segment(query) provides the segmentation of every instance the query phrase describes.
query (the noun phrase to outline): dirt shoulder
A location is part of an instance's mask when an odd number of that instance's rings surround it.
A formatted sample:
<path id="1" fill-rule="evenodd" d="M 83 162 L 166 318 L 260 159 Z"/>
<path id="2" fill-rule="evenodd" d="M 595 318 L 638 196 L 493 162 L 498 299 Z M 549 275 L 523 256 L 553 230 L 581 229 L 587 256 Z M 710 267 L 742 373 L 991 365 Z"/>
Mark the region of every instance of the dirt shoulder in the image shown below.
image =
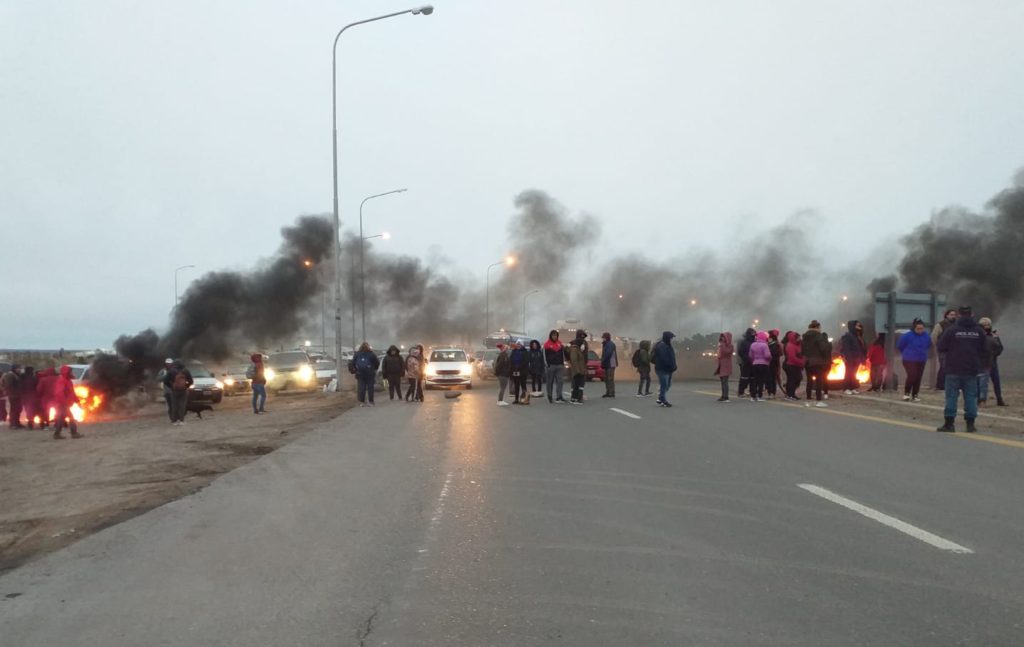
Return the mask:
<path id="1" fill-rule="evenodd" d="M 200 419 L 189 413 L 185 427 L 171 427 L 163 403 L 151 403 L 132 416 L 100 419 L 81 425 L 82 439 L 53 440 L 50 432 L 0 429 L 0 573 L 9 570 L 34 558 L 69 544 L 82 537 L 200 489 L 214 478 L 290 442 L 351 407 L 354 399 L 349 392 L 340 395 L 308 394 L 282 394 L 267 401 L 268 414 L 253 416 L 248 396 L 229 397 Z"/>

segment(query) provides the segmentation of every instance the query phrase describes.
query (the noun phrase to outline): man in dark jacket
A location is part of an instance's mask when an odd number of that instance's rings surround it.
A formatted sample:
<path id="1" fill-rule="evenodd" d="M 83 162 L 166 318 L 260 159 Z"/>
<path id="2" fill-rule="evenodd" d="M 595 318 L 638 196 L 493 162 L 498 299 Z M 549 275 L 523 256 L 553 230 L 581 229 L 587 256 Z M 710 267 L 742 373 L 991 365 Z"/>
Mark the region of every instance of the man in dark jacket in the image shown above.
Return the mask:
<path id="1" fill-rule="evenodd" d="M 665 331 L 660 341 L 656 343 L 652 352 L 652 356 L 655 372 L 659 380 L 659 395 L 656 403 L 663 407 L 669 407 L 673 406 L 667 401 L 667 394 L 671 387 L 672 375 L 677 369 L 676 355 L 672 343 L 675 334 L 669 331 Z"/>
<path id="2" fill-rule="evenodd" d="M 842 336 L 840 344 L 840 352 L 845 366 L 844 385 L 844 393 L 848 395 L 859 394 L 858 388 L 859 384 L 856 375 L 860 366 L 864 364 L 867 358 L 867 348 L 864 338 L 863 324 L 856 320 L 850 320 L 847 324 L 848 331 Z"/>
<path id="3" fill-rule="evenodd" d="M 13 364 L 8 372 L 0 376 L 0 382 L 7 396 L 9 405 L 9 412 L 8 417 L 9 423 L 9 427 L 13 429 L 25 428 L 21 423 L 22 403 L 20 385 L 22 369 L 19 364 Z"/>
<path id="4" fill-rule="evenodd" d="M 756 337 L 756 330 L 753 328 L 748 328 L 745 332 L 737 347 L 736 352 L 740 370 L 740 375 L 738 385 L 738 397 L 742 398 L 753 377 L 753 365 L 749 355 L 750 348 Z"/>
<path id="5" fill-rule="evenodd" d="M 188 401 L 189 389 L 193 383 L 193 378 L 190 372 L 181 361 L 177 361 L 165 375 L 163 384 L 170 391 L 171 403 L 169 414 L 172 424 L 176 426 L 181 426 L 185 424 L 184 420 Z"/>
<path id="6" fill-rule="evenodd" d="M 394 400 L 396 396 L 401 400 L 402 394 L 402 387 L 401 383 L 405 370 L 405 360 L 403 359 L 397 346 L 391 345 L 388 349 L 382 363 L 382 373 L 388 385 L 389 391 L 389 399 Z"/>
<path id="7" fill-rule="evenodd" d="M 979 323 L 986 333 L 987 337 L 987 344 L 991 352 L 991 364 L 989 374 L 991 382 L 997 401 L 997 406 L 1007 406 L 1002 396 L 1001 385 L 998 364 L 998 358 L 1002 354 L 1004 349 L 1002 341 L 997 331 L 993 329 L 993 325 L 991 319 L 987 317 L 979 319 Z"/>
<path id="8" fill-rule="evenodd" d="M 944 424 L 936 430 L 944 432 L 955 432 L 954 424 L 960 392 L 964 393 L 964 410 L 968 433 L 976 432 L 975 422 L 978 406 L 978 376 L 982 369 L 986 346 L 986 333 L 974 320 L 971 308 L 967 306 L 960 306 L 957 322 L 945 330 L 939 339 L 937 351 L 945 354 L 946 359 Z"/>
<path id="9" fill-rule="evenodd" d="M 651 344 L 650 340 L 644 340 L 639 343 L 639 348 L 635 353 L 635 358 L 634 363 L 639 375 L 639 381 L 637 397 L 647 397 L 651 395 L 650 387 L 651 383 L 650 375 L 652 367 Z"/>
<path id="10" fill-rule="evenodd" d="M 614 383 L 615 370 L 618 366 L 617 348 L 615 344 L 612 340 L 609 332 L 604 332 L 602 336 L 602 343 L 601 366 L 604 371 L 604 380 L 606 388 L 606 393 L 601 397 L 606 398 L 615 398 L 615 381 Z"/>
<path id="11" fill-rule="evenodd" d="M 545 356 L 545 352 L 543 351 L 539 340 L 531 340 L 528 351 L 529 357 L 529 370 L 531 383 L 530 385 L 532 397 L 541 397 L 543 394 L 543 390 L 545 382 L 545 375 L 547 366 Z"/>
<path id="12" fill-rule="evenodd" d="M 41 411 L 37 391 L 38 380 L 33 367 L 26 366 L 19 382 L 22 404 L 29 429 L 34 429 L 34 421 L 38 416 L 41 427 L 43 419 L 48 413 Z"/>
<path id="13" fill-rule="evenodd" d="M 947 309 L 942 320 L 935 324 L 931 333 L 933 346 L 937 349 L 938 345 L 938 341 L 946 330 L 956 322 L 958 313 L 956 309 Z M 935 390 L 945 390 L 944 382 L 946 371 L 945 366 L 946 358 L 945 353 L 937 351 L 938 364 L 939 366 L 936 375 Z"/>
<path id="14" fill-rule="evenodd" d="M 802 338 L 801 351 L 805 359 L 806 383 L 806 406 L 810 406 L 813 388 L 817 402 L 816 407 L 824 408 L 828 406 L 823 401 L 823 392 L 826 387 L 825 383 L 831 363 L 831 345 L 821 330 L 821 324 L 816 320 L 812 320 Z"/>

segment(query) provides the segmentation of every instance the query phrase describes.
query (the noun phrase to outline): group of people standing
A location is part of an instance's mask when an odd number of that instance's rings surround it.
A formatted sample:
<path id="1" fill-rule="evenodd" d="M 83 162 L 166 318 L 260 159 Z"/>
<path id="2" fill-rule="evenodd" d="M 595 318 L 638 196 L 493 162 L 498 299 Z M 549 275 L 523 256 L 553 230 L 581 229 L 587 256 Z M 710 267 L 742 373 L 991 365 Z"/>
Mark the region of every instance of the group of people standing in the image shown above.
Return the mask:
<path id="1" fill-rule="evenodd" d="M 558 330 L 552 330 L 542 346 L 538 340 L 530 341 L 528 347 L 517 341 L 510 346 L 498 344 L 499 353 L 494 362 L 494 373 L 499 382 L 498 406 L 529 404 L 530 398 L 546 396 L 549 403 L 580 405 L 584 404 L 584 387 L 588 378 L 587 360 L 590 351 L 587 332 L 580 329 L 568 344 L 562 343 Z M 677 370 L 675 352 L 670 341 L 676 336 L 667 330 L 660 341 L 652 348 L 650 340 L 641 342 L 640 347 L 633 355 L 632 362 L 641 377 L 636 397 L 650 397 L 651 369 L 657 374 L 659 382 L 658 406 L 672 407 L 667 398 L 673 372 Z M 602 333 L 600 360 L 605 390 L 601 397 L 611 399 L 616 397 L 615 381 L 616 371 L 620 364 L 617 347 L 609 332 Z M 572 385 L 569 401 L 564 400 L 563 387 L 567 374 Z M 505 395 L 510 383 L 513 402 L 506 401 Z"/>
<path id="2" fill-rule="evenodd" d="M 0 423 L 6 423 L 12 429 L 33 429 L 38 422 L 40 429 L 46 429 L 50 423 L 54 424 L 53 438 L 62 440 L 64 424 L 69 426 L 72 438 L 81 438 L 76 422 L 70 410 L 77 401 L 70 366 L 63 365 L 58 372 L 50 367 L 37 372 L 30 366 L 23 367 L 14 363 L 10 370 L 0 376 Z M 24 413 L 25 424 L 21 422 Z"/>
<path id="3" fill-rule="evenodd" d="M 423 387 L 426 374 L 426 364 L 423 345 L 419 344 L 412 346 L 404 358 L 395 344 L 389 347 L 382 361 L 373 350 L 369 343 L 363 342 L 355 353 L 348 366 L 349 372 L 355 376 L 357 381 L 357 397 L 361 407 L 374 407 L 375 381 L 379 369 L 387 386 L 390 400 L 403 399 L 403 380 L 407 385 L 404 397 L 404 402 L 424 402 Z"/>

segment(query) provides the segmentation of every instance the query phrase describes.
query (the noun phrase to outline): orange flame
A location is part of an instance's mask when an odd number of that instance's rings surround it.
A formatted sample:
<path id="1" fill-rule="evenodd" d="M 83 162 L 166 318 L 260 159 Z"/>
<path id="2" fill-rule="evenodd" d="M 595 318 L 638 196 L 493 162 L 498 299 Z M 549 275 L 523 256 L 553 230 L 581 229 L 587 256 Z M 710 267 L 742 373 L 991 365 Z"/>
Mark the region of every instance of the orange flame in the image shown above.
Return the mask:
<path id="1" fill-rule="evenodd" d="M 845 377 L 845 365 L 841 357 L 838 357 L 833 359 L 831 368 L 827 376 L 827 381 L 842 381 Z M 857 381 L 861 384 L 870 383 L 870 364 L 861 364 L 858 368 L 856 374 Z"/>

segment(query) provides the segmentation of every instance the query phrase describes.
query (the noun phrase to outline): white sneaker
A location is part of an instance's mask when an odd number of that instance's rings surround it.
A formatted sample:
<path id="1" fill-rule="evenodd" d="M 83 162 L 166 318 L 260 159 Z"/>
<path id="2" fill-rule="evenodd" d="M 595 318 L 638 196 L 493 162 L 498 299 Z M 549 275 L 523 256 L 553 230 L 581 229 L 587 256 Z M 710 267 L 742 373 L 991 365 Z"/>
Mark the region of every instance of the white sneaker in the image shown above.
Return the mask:
<path id="1" fill-rule="evenodd" d="M 506 401 L 502 400 L 503 401 L 498 401 L 497 405 L 500 406 L 509 406 L 510 403 Z"/>
<path id="2" fill-rule="evenodd" d="M 811 403 L 809 402 L 805 402 L 805 407 L 811 407 Z"/>
<path id="3" fill-rule="evenodd" d="M 815 406 L 818 408 L 827 408 L 828 405 L 824 402 L 822 401 L 818 401 Z"/>
<path id="4" fill-rule="evenodd" d="M 853 393 L 852 391 L 848 389 L 844 389 L 843 392 L 844 395 L 850 395 Z"/>
<path id="5" fill-rule="evenodd" d="M 904 395 L 902 399 L 904 400 L 902 401 L 911 401 L 911 396 L 907 395 Z"/>
<path id="6" fill-rule="evenodd" d="M 914 402 L 921 402 L 922 400 L 918 397 L 913 397 L 912 400 Z"/>
<path id="7" fill-rule="evenodd" d="M 823 399 L 827 400 L 828 398 L 829 400 L 829 395 L 830 394 L 827 393 L 823 394 Z"/>

